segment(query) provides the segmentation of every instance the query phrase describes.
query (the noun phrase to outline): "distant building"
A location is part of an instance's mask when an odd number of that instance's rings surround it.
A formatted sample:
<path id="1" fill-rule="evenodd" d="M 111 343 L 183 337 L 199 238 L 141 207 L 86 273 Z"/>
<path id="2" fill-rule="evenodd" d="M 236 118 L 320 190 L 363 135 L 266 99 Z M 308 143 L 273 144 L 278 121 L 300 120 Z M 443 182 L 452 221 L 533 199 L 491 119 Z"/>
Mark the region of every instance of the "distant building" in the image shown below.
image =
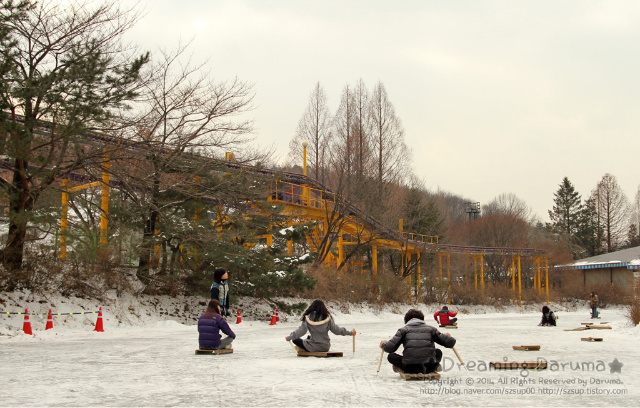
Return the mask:
<path id="1" fill-rule="evenodd" d="M 634 280 L 640 276 L 640 246 L 631 248 L 596 256 L 579 260 L 571 264 L 561 265 L 555 267 L 563 271 L 575 271 L 570 276 L 573 282 L 581 279 L 584 287 L 588 290 L 593 287 L 602 286 L 608 284 L 618 286 L 624 289 L 631 290 L 634 286 Z"/>

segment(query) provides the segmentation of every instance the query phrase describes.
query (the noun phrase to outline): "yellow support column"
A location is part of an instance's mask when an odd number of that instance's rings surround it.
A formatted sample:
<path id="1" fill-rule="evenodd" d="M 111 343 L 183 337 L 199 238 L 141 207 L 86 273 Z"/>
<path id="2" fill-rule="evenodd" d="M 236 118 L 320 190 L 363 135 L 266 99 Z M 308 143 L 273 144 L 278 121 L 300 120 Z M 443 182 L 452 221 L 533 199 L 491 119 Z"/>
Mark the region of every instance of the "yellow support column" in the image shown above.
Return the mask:
<path id="1" fill-rule="evenodd" d="M 546 302 L 548 306 L 549 304 L 549 285 L 548 266 L 548 259 L 546 258 L 544 258 L 545 264 L 545 280 L 546 298 Z"/>
<path id="2" fill-rule="evenodd" d="M 447 254 L 447 272 L 448 282 L 447 295 L 448 303 L 450 306 L 451 302 L 451 285 L 450 266 L 450 254 Z"/>
<path id="3" fill-rule="evenodd" d="M 511 265 L 512 273 L 512 284 L 513 300 L 513 304 L 514 306 L 516 302 L 515 287 L 515 274 L 516 272 L 515 267 L 515 263 L 513 255 L 512 258 L 512 267 Z"/>
<path id="4" fill-rule="evenodd" d="M 338 246 L 338 260 L 337 267 L 338 267 L 343 263 L 344 259 L 344 253 L 343 236 L 342 231 L 339 231 Z"/>
<path id="5" fill-rule="evenodd" d="M 518 255 L 518 301 L 519 307 L 522 307 L 521 296 L 521 257 L 522 256 Z"/>
<path id="6" fill-rule="evenodd" d="M 473 256 L 473 260 L 474 266 L 473 264 L 474 269 L 474 273 L 475 289 L 475 293 L 477 293 L 478 289 L 478 283 L 477 264 L 477 259 L 479 259 L 475 256 Z"/>
<path id="7" fill-rule="evenodd" d="M 416 297 L 418 302 L 420 302 L 421 298 L 420 294 L 421 288 L 421 252 L 417 252 L 417 282 Z"/>
<path id="8" fill-rule="evenodd" d="M 377 247 L 376 245 L 372 245 L 372 273 L 374 278 L 374 282 L 377 275 L 378 270 L 377 259 Z"/>
<path id="9" fill-rule="evenodd" d="M 64 178 L 61 182 L 62 191 L 61 208 L 60 240 L 60 259 L 66 259 L 66 250 L 68 222 L 68 194 L 67 190 L 68 180 Z"/>
<path id="10" fill-rule="evenodd" d="M 485 291 L 484 276 L 484 260 L 483 255 L 480 255 L 480 266 L 481 286 L 481 290 L 482 304 L 484 304 L 484 295 Z"/>

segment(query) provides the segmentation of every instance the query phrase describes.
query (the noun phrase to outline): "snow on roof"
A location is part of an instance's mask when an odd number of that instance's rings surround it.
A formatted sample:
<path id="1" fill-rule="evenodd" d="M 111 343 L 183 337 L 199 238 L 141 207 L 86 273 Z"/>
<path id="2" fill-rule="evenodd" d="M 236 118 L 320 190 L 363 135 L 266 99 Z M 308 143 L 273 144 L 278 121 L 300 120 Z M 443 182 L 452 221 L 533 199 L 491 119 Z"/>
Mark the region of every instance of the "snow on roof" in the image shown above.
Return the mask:
<path id="1" fill-rule="evenodd" d="M 596 256 L 579 260 L 574 263 L 556 266 L 559 268 L 564 269 L 592 269 L 618 267 L 628 267 L 631 269 L 637 269 L 630 266 L 640 266 L 640 246 L 639 246 Z"/>

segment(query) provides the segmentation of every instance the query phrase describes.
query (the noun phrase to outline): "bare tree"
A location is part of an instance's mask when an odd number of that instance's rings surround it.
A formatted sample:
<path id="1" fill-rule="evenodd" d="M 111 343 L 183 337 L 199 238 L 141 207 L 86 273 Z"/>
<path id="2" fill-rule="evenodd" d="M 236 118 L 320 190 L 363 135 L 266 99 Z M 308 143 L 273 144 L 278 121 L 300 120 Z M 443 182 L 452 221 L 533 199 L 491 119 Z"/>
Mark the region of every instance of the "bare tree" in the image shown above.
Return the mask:
<path id="1" fill-rule="evenodd" d="M 356 172 L 358 180 L 363 180 L 367 173 L 369 168 L 368 164 L 370 160 L 371 140 L 372 125 L 371 118 L 371 112 L 369 108 L 369 95 L 363 80 L 361 79 L 355 84 L 353 95 L 355 115 L 355 121 L 353 125 L 353 134 L 356 140 L 354 146 L 356 150 L 354 153 L 356 157 Z"/>
<path id="2" fill-rule="evenodd" d="M 138 209 L 142 236 L 138 269 L 138 277 L 147 278 L 153 249 L 157 244 L 156 231 L 161 227 L 165 231 L 169 226 L 168 217 L 187 202 L 191 202 L 191 220 L 196 224 L 199 218 L 197 201 L 203 199 L 213 199 L 222 204 L 242 194 L 233 190 L 238 181 L 220 177 L 226 171 L 220 163 L 207 159 L 218 156 L 222 152 L 240 147 L 250 140 L 247 136 L 251 130 L 252 122 L 235 118 L 250 108 L 253 95 L 251 87 L 237 78 L 229 81 L 217 82 L 212 81 L 201 65 L 193 64 L 186 55 L 186 47 L 181 46 L 174 52 L 160 52 L 161 59 L 154 63 L 145 84 L 142 100 L 136 108 L 137 115 L 130 118 L 128 128 L 134 130 L 127 139 L 144 144 L 143 149 L 128 149 L 112 160 L 121 164 L 112 168 L 120 189 L 125 192 Z"/>
<path id="3" fill-rule="evenodd" d="M 135 51 L 121 42 L 123 34 L 136 22 L 137 14 L 110 1 L 96 3 L 44 1 L 39 3 L 27 1 L 18 18 L 4 19 L 16 10 L 14 2 L 3 2 L 0 9 L 3 19 L 0 65 L 2 69 L 1 105 L 10 112 L 10 118 L 0 118 L 0 127 L 8 134 L 2 153 L 10 157 L 10 163 L 4 164 L 4 169 L 12 174 L 12 181 L 0 179 L 0 187 L 9 196 L 9 231 L 6 243 L 1 255 L 5 267 L 10 271 L 22 268 L 24 244 L 28 225 L 34 206 L 44 190 L 49 188 L 55 181 L 66 177 L 91 163 L 102 163 L 103 145 L 89 143 L 85 136 L 88 130 L 99 129 L 110 117 L 115 109 L 119 108 L 134 97 L 140 69 L 148 61 L 148 55 L 134 56 Z"/>
<path id="4" fill-rule="evenodd" d="M 344 173 L 347 177 L 340 177 L 339 180 L 344 181 L 345 185 L 343 189 L 345 196 L 349 199 L 351 190 L 350 177 L 353 171 L 355 161 L 353 156 L 355 151 L 355 145 L 354 130 L 356 117 L 354 93 L 347 84 L 343 89 L 339 107 L 333 119 L 333 135 L 331 147 L 332 155 L 331 161 L 334 172 Z"/>
<path id="5" fill-rule="evenodd" d="M 629 206 L 627 198 L 620 188 L 614 176 L 608 173 L 606 173 L 591 194 L 596 203 L 597 212 L 599 224 L 604 232 L 604 237 L 607 248 L 607 252 L 612 252 L 623 240 L 628 230 L 629 212 Z"/>
<path id="6" fill-rule="evenodd" d="M 498 214 L 509 215 L 527 222 L 530 221 L 531 215 L 531 209 L 524 201 L 512 193 L 503 193 L 487 204 L 483 206 L 482 210 L 484 215 Z"/>
<path id="7" fill-rule="evenodd" d="M 330 144 L 331 135 L 331 125 L 330 116 L 325 93 L 319 82 L 317 82 L 309 98 L 309 102 L 305 111 L 299 122 L 295 137 L 290 142 L 290 157 L 294 158 L 298 157 L 302 157 L 303 142 L 308 142 L 309 158 L 308 163 L 311 168 L 313 177 L 320 182 L 324 182 L 328 156 L 328 148 Z"/>
<path id="8" fill-rule="evenodd" d="M 404 141 L 404 130 L 392 104 L 389 100 L 383 84 L 379 82 L 374 88 L 370 106 L 370 112 L 372 123 L 372 144 L 375 160 L 375 178 L 377 182 L 379 194 L 382 194 L 384 183 L 391 183 L 400 181 L 405 175 L 405 170 L 409 168 L 411 157 Z"/>

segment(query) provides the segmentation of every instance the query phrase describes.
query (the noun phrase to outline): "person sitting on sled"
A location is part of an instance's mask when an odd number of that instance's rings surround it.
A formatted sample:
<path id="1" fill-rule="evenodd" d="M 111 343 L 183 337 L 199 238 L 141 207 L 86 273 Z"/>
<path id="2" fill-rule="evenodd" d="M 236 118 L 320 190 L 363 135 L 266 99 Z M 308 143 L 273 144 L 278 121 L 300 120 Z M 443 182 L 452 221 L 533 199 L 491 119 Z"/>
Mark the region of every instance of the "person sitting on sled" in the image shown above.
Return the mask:
<path id="1" fill-rule="evenodd" d="M 448 348 L 454 348 L 456 340 L 447 333 L 441 333 L 437 328 L 425 324 L 423 312 L 411 308 L 404 317 L 405 326 L 399 329 L 390 341 L 381 341 L 380 346 L 385 352 L 389 353 L 388 360 L 392 365 L 395 372 L 420 373 L 426 374 L 441 370 L 440 362 L 443 355 L 442 351 L 436 348 L 435 343 Z M 403 356 L 394 352 L 403 344 Z"/>
<path id="2" fill-rule="evenodd" d="M 206 312 L 198 319 L 199 345 L 199 350 L 214 350 L 226 348 L 231 348 L 231 343 L 236 337 L 235 333 L 231 330 L 228 324 L 221 315 L 220 310 L 220 304 L 218 300 L 212 299 L 209 302 Z M 220 331 L 228 336 L 221 340 Z"/>
<path id="3" fill-rule="evenodd" d="M 556 326 L 556 321 L 557 319 L 554 313 L 550 310 L 548 306 L 544 305 L 542 309 L 542 319 L 540 323 L 539 322 L 539 326 Z"/>
<path id="4" fill-rule="evenodd" d="M 454 317 L 457 315 L 457 312 L 449 311 L 446 305 L 442 307 L 442 309 L 434 313 L 434 318 L 441 326 L 454 325 L 456 324 L 457 320 L 458 319 Z"/>
<path id="5" fill-rule="evenodd" d="M 330 340 L 328 332 L 331 331 L 333 334 L 346 336 L 347 335 L 356 336 L 356 330 L 348 331 L 347 329 L 337 326 L 325 305 L 321 300 L 315 300 L 302 315 L 302 324 L 294 331 L 290 335 L 285 337 L 285 340 L 292 341 L 296 346 L 296 351 L 315 352 L 328 352 L 330 349 Z M 300 338 L 308 331 L 310 335 L 304 340 Z"/>

